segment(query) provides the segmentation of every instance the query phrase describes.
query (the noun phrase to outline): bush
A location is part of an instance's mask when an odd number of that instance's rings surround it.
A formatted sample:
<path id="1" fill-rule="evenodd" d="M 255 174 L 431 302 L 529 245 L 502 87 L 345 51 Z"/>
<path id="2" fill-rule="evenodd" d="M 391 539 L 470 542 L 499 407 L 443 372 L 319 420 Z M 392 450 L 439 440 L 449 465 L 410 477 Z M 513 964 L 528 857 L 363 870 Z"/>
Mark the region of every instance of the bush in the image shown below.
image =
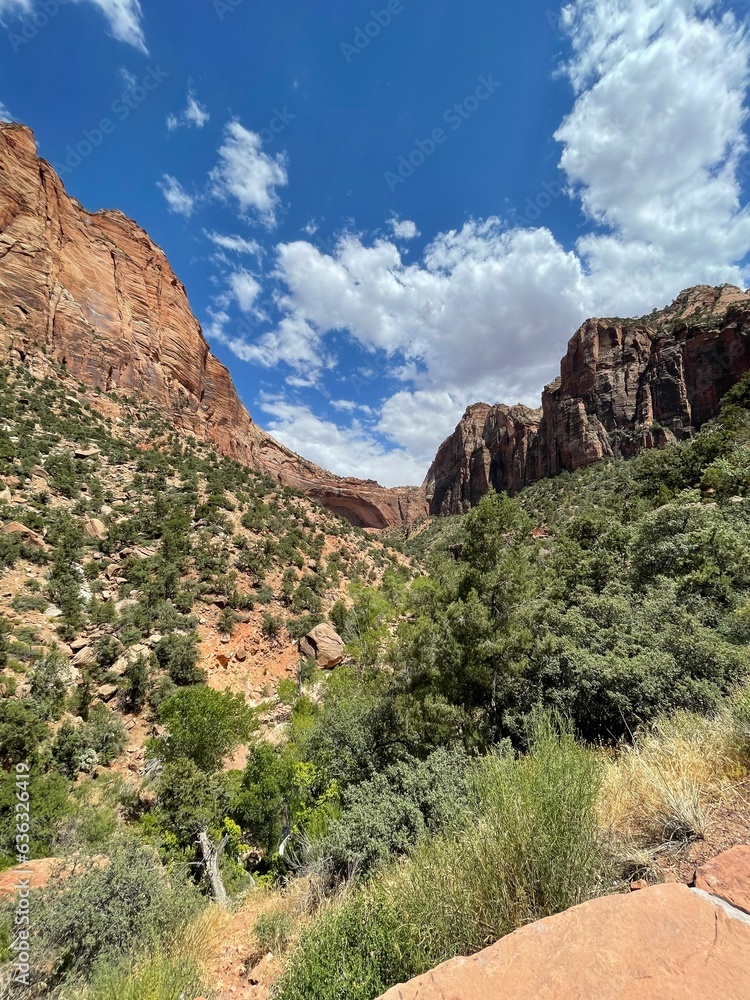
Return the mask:
<path id="1" fill-rule="evenodd" d="M 41 714 L 45 719 L 58 719 L 64 707 L 67 686 L 70 676 L 67 661 L 62 655 L 53 651 L 37 662 L 30 673 L 30 690 L 31 696 L 38 706 Z"/>
<path id="2" fill-rule="evenodd" d="M 437 750 L 425 761 L 410 759 L 395 764 L 370 779 L 345 791 L 343 797 L 344 809 L 317 850 L 329 859 L 337 876 L 344 877 L 352 871 L 363 877 L 395 854 L 402 854 L 414 846 L 429 833 L 434 834 L 457 816 L 466 800 L 469 759 L 462 753 Z"/>
<path id="3" fill-rule="evenodd" d="M 507 752 L 492 754 L 476 766 L 475 790 L 469 814 L 451 833 L 422 842 L 406 862 L 386 869 L 361 891 L 354 890 L 322 913 L 304 934 L 273 994 L 279 1000 L 340 1000 L 368 1000 L 456 955 L 476 952 L 519 926 L 575 905 L 597 893 L 603 869 L 595 809 L 600 783 L 600 768 L 593 754 L 577 745 L 571 734 L 557 732 L 549 719 L 537 719 L 529 756 L 515 758 Z"/>
<path id="4" fill-rule="evenodd" d="M 277 955 L 285 950 L 292 936 L 293 930 L 293 923 L 289 915 L 283 911 L 273 911 L 260 916 L 255 924 L 254 933 L 260 949 L 265 953 L 269 952 Z"/>
<path id="5" fill-rule="evenodd" d="M 154 650 L 154 654 L 160 668 L 167 671 L 173 682 L 180 686 L 187 686 L 202 683 L 205 679 L 205 672 L 197 667 L 199 656 L 197 645 L 197 637 L 193 635 L 170 635 L 159 641 Z"/>
<path id="6" fill-rule="evenodd" d="M 32 702 L 7 699 L 1 699 L 0 704 L 0 766 L 9 771 L 16 764 L 29 761 L 47 734 L 47 726 L 40 716 L 38 706 Z"/>
<path id="7" fill-rule="evenodd" d="M 281 619 L 269 613 L 265 613 L 263 619 L 262 626 L 262 630 L 265 635 L 270 638 L 274 638 L 278 636 L 281 630 L 283 624 Z"/>
<path id="8" fill-rule="evenodd" d="M 37 924 L 42 944 L 54 960 L 54 979 L 59 982 L 88 977 L 101 957 L 113 962 L 150 951 L 175 934 L 198 912 L 200 901 L 197 891 L 161 867 L 153 852 L 133 840 L 123 840 L 115 846 L 107 862 L 88 864 L 82 873 L 55 883 L 38 897 Z"/>
<path id="9" fill-rule="evenodd" d="M 257 724 L 256 714 L 247 705 L 243 696 L 229 692 L 220 693 L 207 687 L 197 686 L 176 692 L 159 707 L 158 719 L 169 731 L 165 738 L 152 742 L 151 749 L 154 754 L 168 762 L 184 759 L 192 760 L 200 770 L 210 773 L 219 769 L 224 758 L 249 739 Z"/>

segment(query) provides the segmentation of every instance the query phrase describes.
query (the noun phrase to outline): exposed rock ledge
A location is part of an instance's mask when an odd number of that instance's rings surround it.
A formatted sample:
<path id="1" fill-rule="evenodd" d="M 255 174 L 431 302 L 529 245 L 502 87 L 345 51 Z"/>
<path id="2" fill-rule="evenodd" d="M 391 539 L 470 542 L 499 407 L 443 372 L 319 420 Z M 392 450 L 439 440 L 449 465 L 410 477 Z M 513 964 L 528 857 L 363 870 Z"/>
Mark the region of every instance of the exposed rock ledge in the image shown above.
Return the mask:
<path id="1" fill-rule="evenodd" d="M 471 958 L 457 958 L 416 979 L 388 991 L 381 1000 L 689 1000 L 742 1000 L 750 996 L 750 914 L 724 901 L 733 883 L 744 887 L 743 900 L 750 880 L 750 848 L 741 846 L 715 860 L 706 879 L 698 875 L 699 890 L 676 884 L 656 886 L 627 895 L 603 897 L 525 927 Z M 717 879 L 724 889 L 719 897 L 703 891 Z"/>
<path id="2" fill-rule="evenodd" d="M 88 387 L 142 396 L 171 414 L 176 426 L 211 441 L 220 452 L 273 477 L 280 483 L 299 488 L 359 526 L 383 528 L 403 523 L 428 512 L 425 497 L 418 489 L 387 490 L 375 483 L 337 477 L 292 453 L 256 426 L 240 400 L 226 368 L 213 356 L 188 303 L 186 292 L 163 253 L 140 227 L 118 211 L 87 212 L 67 192 L 51 165 L 38 157 L 33 133 L 23 125 L 0 124 L 0 354 L 29 362 L 42 351 L 50 359 L 64 365 L 70 375 Z"/>

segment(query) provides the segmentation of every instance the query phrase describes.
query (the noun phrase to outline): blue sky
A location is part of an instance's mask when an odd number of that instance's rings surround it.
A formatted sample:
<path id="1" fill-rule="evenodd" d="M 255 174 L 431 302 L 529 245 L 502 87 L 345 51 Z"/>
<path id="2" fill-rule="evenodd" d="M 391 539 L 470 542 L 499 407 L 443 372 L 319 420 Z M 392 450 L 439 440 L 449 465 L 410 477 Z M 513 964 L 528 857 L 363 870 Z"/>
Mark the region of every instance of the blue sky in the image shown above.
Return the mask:
<path id="1" fill-rule="evenodd" d="M 328 0 L 316 10 L 300 0 L 65 0 L 0 0 L 0 116 L 18 119 L 34 128 L 41 154 L 61 171 L 69 191 L 88 208 L 118 207 L 145 227 L 173 262 L 214 351 L 227 364 L 255 421 L 295 450 L 333 470 L 394 484 L 420 483 L 437 447 L 472 401 L 537 403 L 543 385 L 556 376 L 568 338 L 588 315 L 635 315 L 670 302 L 683 287 L 699 282 L 747 284 L 750 219 L 745 205 L 750 168 L 746 139 L 750 42 L 746 36 L 747 0 L 578 0 L 563 7 L 548 0 L 488 4 L 486 0 Z"/>

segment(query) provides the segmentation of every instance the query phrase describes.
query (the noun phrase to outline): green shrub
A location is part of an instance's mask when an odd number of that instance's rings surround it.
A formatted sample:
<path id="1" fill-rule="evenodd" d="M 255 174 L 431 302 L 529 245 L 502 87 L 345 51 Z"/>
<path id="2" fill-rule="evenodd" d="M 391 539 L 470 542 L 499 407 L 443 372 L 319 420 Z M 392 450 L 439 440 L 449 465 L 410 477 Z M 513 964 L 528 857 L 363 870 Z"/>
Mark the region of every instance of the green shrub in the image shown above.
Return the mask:
<path id="1" fill-rule="evenodd" d="M 368 1000 L 456 955 L 473 953 L 525 923 L 559 912 L 594 895 L 600 886 L 603 866 L 595 811 L 600 782 L 599 765 L 593 754 L 578 745 L 568 733 L 559 734 L 549 719 L 538 719 L 530 741 L 531 753 L 518 759 L 506 751 L 493 754 L 476 765 L 474 793 L 469 812 L 452 832 L 421 842 L 405 863 L 386 868 L 362 890 L 354 889 L 322 913 L 305 932 L 275 990 L 276 1000 L 338 1000 L 342 997 Z"/>
<path id="2" fill-rule="evenodd" d="M 159 952 L 137 963 L 110 965 L 101 963 L 95 971 L 93 979 L 86 992 L 86 1000 L 191 1000 L 206 991 L 201 986 L 202 977 L 200 964 L 189 956 L 174 956 Z"/>
<path id="3" fill-rule="evenodd" d="M 281 630 L 283 624 L 280 618 L 269 613 L 265 613 L 263 619 L 262 626 L 262 630 L 265 635 L 270 638 L 274 638 L 278 636 Z"/>
<path id="4" fill-rule="evenodd" d="M 54 719 L 59 718 L 64 706 L 68 681 L 70 677 L 69 667 L 65 658 L 58 652 L 52 652 L 46 655 L 35 664 L 29 675 L 31 696 L 44 719 Z"/>
<path id="5" fill-rule="evenodd" d="M 162 868 L 154 854 L 136 841 L 127 839 L 116 844 L 106 863 L 88 863 L 80 874 L 53 884 L 38 897 L 36 921 L 40 939 L 45 951 L 53 957 L 55 982 L 71 981 L 90 976 L 100 958 L 113 962 L 147 952 L 182 929 L 200 907 L 199 895 L 189 885 Z"/>
<path id="6" fill-rule="evenodd" d="M 257 920 L 254 927 L 254 933 L 261 950 L 266 953 L 270 952 L 277 955 L 284 951 L 292 936 L 294 926 L 291 917 L 285 911 L 273 911 L 262 915 Z"/>
<path id="7" fill-rule="evenodd" d="M 168 730 L 168 736 L 150 743 L 153 754 L 168 762 L 184 759 L 191 760 L 202 771 L 210 773 L 220 768 L 222 760 L 248 739 L 257 726 L 256 714 L 248 707 L 243 696 L 229 691 L 221 693 L 204 686 L 195 686 L 178 691 L 161 704 L 158 714 L 159 720 Z"/>
<path id="8" fill-rule="evenodd" d="M 198 668 L 199 655 L 197 645 L 197 637 L 193 635 L 169 635 L 159 641 L 154 650 L 154 654 L 159 667 L 167 672 L 174 683 L 181 686 L 185 686 L 202 683 L 205 679 L 205 672 Z"/>
<path id="9" fill-rule="evenodd" d="M 393 855 L 405 853 L 430 833 L 435 834 L 459 814 L 466 800 L 469 759 L 462 753 L 437 750 L 425 762 L 412 758 L 394 764 L 370 779 L 347 789 L 343 795 L 343 811 L 317 849 L 319 853 L 329 859 L 335 874 L 342 879 L 352 872 L 364 877 Z"/>

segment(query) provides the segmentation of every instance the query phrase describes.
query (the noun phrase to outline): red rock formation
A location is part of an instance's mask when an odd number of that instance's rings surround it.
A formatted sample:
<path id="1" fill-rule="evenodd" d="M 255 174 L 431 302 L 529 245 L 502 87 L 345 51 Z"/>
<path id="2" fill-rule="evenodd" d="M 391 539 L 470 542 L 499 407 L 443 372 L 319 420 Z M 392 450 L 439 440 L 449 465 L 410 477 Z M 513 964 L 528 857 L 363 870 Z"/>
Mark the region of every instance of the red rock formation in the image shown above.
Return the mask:
<path id="1" fill-rule="evenodd" d="M 685 1000 L 689 997 L 705 1000 L 739 1000 L 750 995 L 750 919 L 742 911 L 722 906 L 719 898 L 700 894 L 680 884 L 654 886 L 628 895 L 617 895 L 596 899 L 555 916 L 528 925 L 471 958 L 457 958 L 416 979 L 388 991 L 381 1000 L 603 1000 Z M 720 867 L 746 883 L 750 873 L 746 858 Z"/>
<path id="2" fill-rule="evenodd" d="M 478 403 L 469 408 L 453 434 L 441 447 L 424 483 L 433 514 L 454 514 L 470 509 L 490 487 L 512 493 L 547 476 L 584 467 L 608 456 L 630 457 L 645 448 L 661 446 L 685 439 L 718 412 L 720 398 L 750 367 L 750 295 L 737 288 L 700 286 L 682 293 L 669 308 L 638 320 L 590 319 L 573 336 L 561 366 L 561 377 L 544 390 L 541 410 Z"/>
<path id="3" fill-rule="evenodd" d="M 142 229 L 118 211 L 86 212 L 66 191 L 50 164 L 38 158 L 33 134 L 24 126 L 0 124 L 0 353 L 26 361 L 42 351 L 86 386 L 143 397 L 170 412 L 176 426 L 211 441 L 221 453 L 268 474 L 283 484 L 299 488 L 360 526 L 382 528 L 399 524 L 426 513 L 426 502 L 419 490 L 387 490 L 374 483 L 336 477 L 286 449 L 255 425 L 238 397 L 227 369 L 213 356 L 190 309 L 186 293 L 165 256 Z"/>

